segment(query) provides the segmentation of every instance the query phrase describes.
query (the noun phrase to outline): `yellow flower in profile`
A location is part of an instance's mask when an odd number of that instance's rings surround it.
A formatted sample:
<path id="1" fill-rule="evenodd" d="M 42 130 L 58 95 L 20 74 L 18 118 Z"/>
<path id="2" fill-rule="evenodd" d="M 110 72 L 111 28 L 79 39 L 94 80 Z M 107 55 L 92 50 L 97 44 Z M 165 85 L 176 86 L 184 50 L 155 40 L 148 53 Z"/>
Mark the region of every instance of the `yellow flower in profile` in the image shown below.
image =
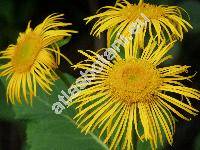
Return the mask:
<path id="1" fill-rule="evenodd" d="M 72 24 L 70 23 L 65 23 L 60 21 L 62 18 L 63 14 L 53 14 L 49 16 L 33 30 L 30 26 L 30 21 L 25 32 L 19 34 L 16 45 L 11 44 L 5 51 L 0 52 L 2 55 L 0 59 L 5 59 L 9 61 L 0 67 L 0 76 L 7 76 L 7 80 L 9 80 L 7 87 L 7 100 L 11 100 L 11 103 L 15 103 L 15 98 L 20 104 L 22 96 L 26 102 L 32 101 L 32 97 L 36 96 L 37 86 L 38 84 L 45 92 L 49 93 L 51 90 L 51 86 L 56 79 L 58 78 L 54 70 L 57 68 L 60 62 L 60 56 L 64 57 L 67 61 L 71 62 L 63 55 L 62 55 L 58 46 L 57 42 L 61 40 L 65 37 L 71 36 L 71 33 L 76 33 L 76 31 L 71 30 L 59 29 L 57 28 L 67 26 Z"/>
<path id="2" fill-rule="evenodd" d="M 193 28 L 187 21 L 183 19 L 182 14 L 183 9 L 177 6 L 156 5 L 145 3 L 141 0 L 140 0 L 139 4 L 132 4 L 125 0 L 118 0 L 115 6 L 106 6 L 100 9 L 96 15 L 85 18 L 87 20 L 87 24 L 93 20 L 97 20 L 92 28 L 91 33 L 95 36 L 99 36 L 104 31 L 108 31 L 108 41 L 110 45 L 110 39 L 114 36 L 117 40 L 119 35 L 123 34 L 127 37 L 131 37 L 135 34 L 138 34 L 139 38 L 139 46 L 144 47 L 144 37 L 147 35 L 153 37 L 158 36 L 157 42 L 160 43 L 162 39 L 166 38 L 172 41 L 176 39 L 182 40 L 184 31 L 188 31 L 188 27 Z"/>
<path id="3" fill-rule="evenodd" d="M 195 99 L 200 100 L 200 91 L 184 86 L 183 81 L 189 80 L 194 76 L 189 76 L 185 75 L 190 67 L 186 66 L 177 65 L 165 67 L 161 67 L 159 65 L 171 57 L 165 54 L 173 47 L 174 41 L 167 45 L 164 40 L 158 47 L 153 38 L 149 42 L 142 52 L 138 49 L 136 40 L 133 45 L 130 43 L 125 45 L 125 58 L 122 58 L 116 51 L 108 49 L 104 52 L 104 56 L 108 56 L 111 62 L 97 53 L 90 51 L 87 52 L 79 51 L 88 58 L 86 60 L 73 66 L 82 70 L 88 70 L 83 75 L 76 80 L 76 87 L 81 90 L 73 95 L 68 99 L 71 104 L 76 106 L 79 111 L 74 118 L 77 122 L 78 127 L 82 127 L 82 132 L 98 132 L 100 138 L 104 138 L 104 143 L 108 143 L 110 149 L 117 149 L 121 144 L 121 149 L 125 150 L 129 150 L 133 149 L 133 140 L 133 134 L 136 133 L 140 140 L 149 140 L 153 150 L 157 147 L 159 141 L 163 144 L 163 138 L 166 138 L 169 143 L 172 144 L 175 125 L 174 115 L 172 113 L 186 120 L 191 120 L 183 114 L 183 111 L 195 116 L 198 111 L 192 107 L 189 99 Z M 165 137 L 161 134 L 163 133 Z"/>

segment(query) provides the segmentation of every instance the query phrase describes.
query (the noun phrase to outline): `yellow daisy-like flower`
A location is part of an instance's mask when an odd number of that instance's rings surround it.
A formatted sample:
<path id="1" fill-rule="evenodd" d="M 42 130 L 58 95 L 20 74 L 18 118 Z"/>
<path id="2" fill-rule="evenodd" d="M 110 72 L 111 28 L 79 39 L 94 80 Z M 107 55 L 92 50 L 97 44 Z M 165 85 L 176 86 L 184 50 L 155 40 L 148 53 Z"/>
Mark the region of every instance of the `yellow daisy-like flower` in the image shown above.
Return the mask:
<path id="1" fill-rule="evenodd" d="M 70 23 L 66 23 L 59 21 L 64 18 L 62 18 L 63 14 L 53 14 L 49 16 L 33 30 L 30 26 L 30 21 L 25 32 L 19 34 L 16 45 L 9 45 L 5 51 L 0 52 L 2 55 L 0 59 L 5 59 L 9 61 L 0 67 L 0 76 L 7 76 L 7 79 L 9 79 L 9 82 L 7 86 L 7 100 L 11 100 L 11 103 L 15 103 L 15 98 L 20 104 L 21 102 L 22 95 L 26 102 L 28 103 L 27 95 L 31 95 L 29 97 L 30 101 L 32 101 L 32 97 L 36 96 L 37 86 L 38 85 L 47 93 L 51 90 L 51 86 L 56 79 L 58 78 L 54 71 L 58 66 L 60 62 L 60 56 L 63 56 L 66 60 L 70 62 L 65 56 L 60 53 L 60 50 L 56 42 L 60 41 L 65 37 L 71 36 L 71 33 L 76 33 L 76 31 L 71 30 L 59 29 L 57 28 L 67 26 L 72 24 Z"/>
<path id="2" fill-rule="evenodd" d="M 124 34 L 126 38 L 127 37 L 132 38 L 133 34 L 138 35 L 139 37 L 139 45 L 144 48 L 144 38 L 147 34 L 152 37 L 156 35 L 158 36 L 158 43 L 160 43 L 164 38 L 165 40 L 167 36 L 171 42 L 175 39 L 182 40 L 184 31 L 188 31 L 188 27 L 193 28 L 187 21 L 182 18 L 182 13 L 183 9 L 177 6 L 173 6 L 161 5 L 157 6 L 152 4 L 144 3 L 143 0 L 140 0 L 139 4 L 132 4 L 125 0 L 119 0 L 114 7 L 112 6 L 106 6 L 100 9 L 96 15 L 85 18 L 87 20 L 87 24 L 93 20 L 97 19 L 91 31 L 94 36 L 99 36 L 104 31 L 108 31 L 108 44 L 110 44 L 110 38 L 114 37 L 118 38 L 120 34 Z M 117 36 L 114 34 L 118 33 Z M 100 11 L 105 10 L 102 12 Z"/>
<path id="3" fill-rule="evenodd" d="M 76 84 L 72 86 L 75 89 L 82 89 L 70 97 L 68 102 L 72 102 L 71 105 L 75 105 L 79 112 L 74 118 L 77 122 L 78 126 L 82 128 L 82 132 L 99 132 L 99 138 L 104 138 L 104 143 L 109 143 L 110 149 L 116 149 L 120 144 L 122 149 L 133 149 L 133 136 L 134 132 L 142 140 L 149 140 L 154 150 L 159 142 L 163 143 L 163 138 L 162 133 L 164 134 L 168 142 L 172 145 L 175 125 L 175 120 L 172 113 L 186 120 L 191 120 L 180 112 L 184 111 L 192 115 L 197 115 L 198 110 L 194 109 L 191 105 L 189 98 L 200 100 L 200 91 L 187 87 L 181 81 L 189 80 L 194 76 L 188 76 L 184 75 L 190 67 L 186 66 L 177 65 L 165 67 L 159 67 L 160 64 L 171 57 L 165 54 L 173 47 L 173 42 L 166 45 L 164 40 L 158 47 L 155 41 L 152 38 L 142 52 L 138 49 L 136 40 L 134 44 L 126 44 L 125 49 L 125 58 L 120 57 L 114 50 L 108 49 L 103 53 L 107 58 L 101 56 L 97 53 L 90 51 L 87 52 L 79 51 L 89 59 L 78 64 L 73 67 L 86 70 L 86 73 L 80 73 L 84 75 L 77 79 Z M 183 103 L 185 99 L 187 103 Z M 113 60 L 111 62 L 107 60 Z M 139 129 L 139 123 L 141 126 Z"/>

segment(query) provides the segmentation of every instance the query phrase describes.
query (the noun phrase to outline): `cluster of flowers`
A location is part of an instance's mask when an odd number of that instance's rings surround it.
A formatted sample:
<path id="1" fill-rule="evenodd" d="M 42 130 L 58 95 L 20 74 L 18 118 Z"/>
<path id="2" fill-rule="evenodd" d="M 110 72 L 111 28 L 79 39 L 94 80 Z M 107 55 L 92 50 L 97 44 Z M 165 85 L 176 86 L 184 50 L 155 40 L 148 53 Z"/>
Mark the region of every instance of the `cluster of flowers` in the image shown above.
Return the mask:
<path id="1" fill-rule="evenodd" d="M 115 53 L 117 52 L 120 53 L 120 46 L 124 46 L 123 47 L 131 40 L 133 40 L 133 35 L 135 35 L 141 28 L 141 27 L 146 25 L 150 20 L 142 13 L 141 14 L 145 21 L 143 22 L 137 18 L 135 23 L 134 21 L 131 26 L 128 28 L 131 30 L 129 30 L 131 37 L 125 37 L 122 35 L 120 35 L 119 39 L 116 39 L 111 46 L 111 48 L 107 48 L 103 55 L 99 56 L 97 56 L 98 58 L 92 65 L 92 70 L 86 70 L 85 73 L 81 71 L 80 70 L 80 75 L 84 78 L 83 82 L 82 80 L 76 80 L 76 84 L 71 86 L 68 90 L 68 94 L 69 94 L 68 96 L 65 91 L 62 90 L 61 92 L 62 96 L 60 95 L 58 95 L 58 99 L 59 101 L 54 103 L 52 106 L 52 110 L 56 113 L 54 114 L 61 114 L 66 107 L 67 106 L 69 107 L 72 102 L 72 100 L 65 101 L 67 100 L 65 99 L 69 99 L 69 95 L 71 96 L 74 95 L 82 90 L 86 88 L 87 84 L 91 82 L 95 77 L 95 73 L 100 73 L 103 69 L 103 67 L 102 66 L 98 66 L 101 68 L 95 69 L 97 68 L 96 65 L 100 64 L 98 63 L 108 64 L 108 61 L 112 61 L 115 57 Z M 90 80 L 88 76 L 92 76 L 92 79 L 91 78 Z M 106 60 L 103 58 L 106 57 Z M 119 35 L 120 33 L 116 34 Z M 83 53 L 82 51 L 79 52 Z M 79 86 L 79 87 L 77 86 L 78 84 Z"/>
<path id="2" fill-rule="evenodd" d="M 192 107 L 190 100 L 200 100 L 200 92 L 197 90 L 184 85 L 185 81 L 190 80 L 194 75 L 186 75 L 190 66 L 174 65 L 161 68 L 161 64 L 173 57 L 168 53 L 176 41 L 182 41 L 184 32 L 193 27 L 182 17 L 182 9 L 177 6 L 155 5 L 146 3 L 142 0 L 137 4 L 132 4 L 125 0 L 118 0 L 114 6 L 107 6 L 100 9 L 96 15 L 85 18 L 88 23 L 96 19 L 96 21 L 91 31 L 92 35 L 100 37 L 101 33 L 107 31 L 107 48 L 103 55 L 101 55 L 102 49 L 97 52 L 90 51 L 78 51 L 88 58 L 72 67 L 87 70 L 84 72 L 80 72 L 81 76 L 76 81 L 68 90 L 69 95 L 62 91 L 62 96 L 58 95 L 59 101 L 52 105 L 52 109 L 59 115 L 66 106 L 75 106 L 78 111 L 74 119 L 83 132 L 87 133 L 97 131 L 104 143 L 107 143 L 110 149 L 134 149 L 133 134 L 136 134 L 139 140 L 150 142 L 152 149 L 156 149 L 159 143 L 164 144 L 163 139 L 166 139 L 172 146 L 175 127 L 175 114 L 181 118 L 189 121 L 191 119 L 184 116 L 183 111 L 193 116 L 197 115 L 198 110 Z M 77 31 L 70 30 L 62 30 L 58 28 L 70 25 L 69 23 L 64 23 L 60 21 L 64 15 L 52 14 L 34 29 L 30 28 L 30 22 L 25 32 L 20 34 L 16 45 L 11 45 L 4 51 L 0 52 L 0 59 L 6 59 L 10 61 L 0 66 L 0 76 L 7 76 L 8 80 L 7 91 L 7 100 L 13 103 L 17 100 L 20 104 L 22 96 L 27 103 L 32 102 L 32 98 L 36 95 L 38 85 L 48 94 L 51 90 L 51 86 L 58 77 L 54 71 L 60 63 L 60 55 L 71 63 L 60 51 L 57 42 Z M 123 51 L 123 55 L 119 53 Z"/>
<path id="3" fill-rule="evenodd" d="M 175 66 L 160 67 L 164 62 L 173 57 L 168 53 L 177 41 L 183 39 L 183 34 L 193 27 L 187 21 L 182 18 L 181 8 L 177 6 L 155 5 L 145 3 L 141 0 L 138 4 L 132 4 L 125 0 L 121 0 L 114 6 L 107 6 L 100 9 L 96 15 L 86 18 L 87 22 L 96 21 L 91 31 L 92 35 L 100 37 L 101 33 L 107 31 L 107 47 L 113 44 L 112 42 L 120 41 L 120 37 L 131 37 L 130 30 L 133 24 L 137 19 L 144 23 L 145 20 L 141 13 L 145 15 L 148 20 L 135 34 L 133 39 L 130 38 L 127 43 L 122 44 L 118 42 L 118 47 L 115 47 L 114 56 L 110 61 L 103 58 L 102 62 L 98 61 L 101 56 L 101 49 L 97 52 L 89 51 L 79 51 L 88 59 L 75 65 L 74 68 L 84 69 L 89 72 L 93 70 L 93 63 L 99 62 L 94 68 L 102 72 L 95 72 L 95 79 L 92 74 L 86 79 L 92 81 L 84 83 L 85 88 L 75 94 L 70 96 L 68 101 L 71 102 L 70 106 L 75 106 L 78 111 L 74 118 L 81 131 L 86 133 L 93 132 L 97 132 L 104 143 L 108 144 L 110 149 L 115 149 L 120 148 L 129 150 L 134 149 L 133 134 L 136 134 L 139 140 L 144 141 L 149 141 L 151 145 L 152 149 L 156 149 L 159 143 L 163 144 L 165 138 L 172 146 L 175 127 L 175 118 L 174 114 L 181 118 L 189 121 L 190 118 L 185 117 L 182 110 L 192 115 L 197 115 L 198 110 L 192 107 L 190 99 L 200 100 L 200 92 L 195 89 L 187 87 L 182 83 L 191 79 L 194 75 L 186 75 L 190 66 L 173 65 Z M 76 80 L 84 81 L 84 75 Z M 118 54 L 120 49 L 125 54 Z M 83 84 L 76 84 L 77 86 L 82 86 Z M 101 63 L 106 61 L 108 63 Z"/>

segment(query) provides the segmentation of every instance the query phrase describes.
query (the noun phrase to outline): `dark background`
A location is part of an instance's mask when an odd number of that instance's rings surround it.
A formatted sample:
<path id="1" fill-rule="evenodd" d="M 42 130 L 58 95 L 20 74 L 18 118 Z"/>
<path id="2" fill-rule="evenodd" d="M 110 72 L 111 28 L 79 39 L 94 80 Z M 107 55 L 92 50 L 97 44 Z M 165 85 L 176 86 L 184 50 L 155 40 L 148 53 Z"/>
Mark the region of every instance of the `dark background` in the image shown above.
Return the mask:
<path id="1" fill-rule="evenodd" d="M 29 20 L 32 20 L 31 26 L 34 27 L 42 21 L 46 17 L 52 13 L 65 13 L 65 21 L 73 23 L 73 26 L 68 28 L 79 31 L 79 33 L 72 36 L 72 40 L 66 46 L 62 47 L 62 53 L 69 57 L 75 64 L 84 58 L 76 51 L 79 49 L 88 49 L 95 50 L 99 48 L 105 47 L 105 37 L 103 34 L 101 39 L 94 38 L 89 34 L 92 24 L 86 25 L 82 18 L 95 14 L 96 10 L 101 7 L 107 5 L 114 5 L 115 0 L 44 0 L 22 0 L 18 1 L 12 0 L 0 0 L 0 49 L 3 50 L 11 43 L 15 43 L 19 32 L 23 32 L 25 29 Z M 156 4 L 158 3 L 174 5 L 185 6 L 185 8 L 191 16 L 192 21 L 195 27 L 193 31 L 191 30 L 185 34 L 183 42 L 178 44 L 179 48 L 174 51 L 176 56 L 172 63 L 190 65 L 192 66 L 191 73 L 200 72 L 200 28 L 200 17 L 199 10 L 200 2 L 193 0 L 186 1 L 182 0 L 177 1 L 173 0 L 166 0 L 162 1 L 154 0 L 145 1 L 148 2 L 152 2 Z M 186 150 L 193 150 L 200 141 L 200 117 L 196 116 L 191 122 L 186 122 L 180 119 L 179 123 L 177 124 L 173 147 L 168 147 L 165 149 Z M 22 123 L 14 122 L 6 118 L 2 119 L 0 117 L 0 150 L 21 150 L 22 146 L 26 139 Z M 75 76 L 78 76 L 78 71 L 73 70 L 68 63 L 63 62 L 60 67 L 63 72 L 68 72 Z M 193 80 L 194 82 L 189 86 L 200 89 L 199 78 L 200 74 L 198 73 Z M 194 107 L 199 108 L 194 102 Z M 200 147 L 195 149 L 196 150 L 200 149 Z"/>

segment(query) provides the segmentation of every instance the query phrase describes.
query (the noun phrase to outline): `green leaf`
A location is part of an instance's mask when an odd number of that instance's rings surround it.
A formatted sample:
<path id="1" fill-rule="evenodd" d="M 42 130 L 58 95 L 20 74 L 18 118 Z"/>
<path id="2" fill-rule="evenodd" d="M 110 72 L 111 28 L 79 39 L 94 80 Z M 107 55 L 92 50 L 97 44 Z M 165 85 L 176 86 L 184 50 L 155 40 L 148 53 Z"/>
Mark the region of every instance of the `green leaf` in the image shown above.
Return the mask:
<path id="1" fill-rule="evenodd" d="M 63 150 L 67 149 L 72 150 L 100 150 L 107 149 L 104 144 L 100 143 L 98 139 L 96 139 L 96 136 L 91 133 L 91 134 L 87 135 L 81 134 L 74 124 L 73 120 L 66 118 L 61 117 L 63 116 L 59 116 L 55 118 L 46 118 L 41 120 L 35 121 L 33 121 L 28 124 L 27 131 L 27 141 L 28 145 L 30 148 L 30 150 L 43 150 L 48 149 L 57 150 Z"/>
<path id="2" fill-rule="evenodd" d="M 70 36 L 68 37 L 67 37 L 64 39 L 57 42 L 58 46 L 61 47 L 69 43 L 71 39 L 71 36 Z"/>
<path id="3" fill-rule="evenodd" d="M 199 22 L 200 18 L 200 10 L 199 12 L 200 8 L 200 2 L 198 1 L 184 1 L 180 6 L 186 10 L 190 17 L 191 23 L 194 29 L 191 31 L 190 29 L 190 32 L 200 32 L 200 20 Z"/>
<path id="4" fill-rule="evenodd" d="M 0 105 L 0 118 L 1 120 L 5 120 L 10 121 L 14 119 L 14 113 L 12 109 L 12 106 L 8 103 L 7 103 L 5 94 L 6 92 L 4 84 L 5 84 L 5 78 L 1 78 L 0 81 L 0 98 L 1 96 Z"/>
<path id="5" fill-rule="evenodd" d="M 59 115 L 56 115 L 52 109 L 52 105 L 56 102 L 58 102 L 58 95 L 62 95 L 61 92 L 63 89 L 66 93 L 70 85 L 66 86 L 66 81 L 60 79 L 55 82 L 55 84 L 53 87 L 51 95 L 46 94 L 42 89 L 39 89 L 37 95 L 33 100 L 32 107 L 28 106 L 24 103 L 20 105 L 19 104 L 13 105 L 13 109 L 15 113 L 15 118 L 19 120 L 27 120 L 27 128 L 26 132 L 27 142 L 25 148 L 26 149 L 34 150 L 55 149 L 63 150 L 67 149 L 80 150 L 80 149 L 87 150 L 103 150 L 108 148 L 97 136 L 92 133 L 85 135 L 80 132 L 80 129 L 77 128 L 75 123 L 73 119 L 72 119 L 76 112 L 76 111 L 73 107 L 67 108 Z M 71 76 L 65 73 L 65 80 L 72 84 L 76 80 Z"/>
<path id="6" fill-rule="evenodd" d="M 151 150 L 152 149 L 149 141 L 143 141 L 145 142 L 139 141 L 137 145 L 137 150 Z M 163 150 L 165 146 L 162 146 L 159 142 L 158 144 L 158 148 L 155 150 Z"/>
<path id="7" fill-rule="evenodd" d="M 137 150 L 151 150 L 151 148 L 152 150 L 151 145 L 149 141 L 144 141 L 146 140 L 142 141 L 139 140 L 137 144 Z M 158 142 L 158 146 L 156 150 L 163 150 L 166 145 L 167 140 L 166 139 L 163 132 L 162 133 L 164 143 L 162 146 L 160 142 Z"/>
<path id="8" fill-rule="evenodd" d="M 151 146 L 149 142 L 145 141 L 144 142 L 140 141 L 139 141 L 137 145 L 137 150 L 151 150 Z"/>

